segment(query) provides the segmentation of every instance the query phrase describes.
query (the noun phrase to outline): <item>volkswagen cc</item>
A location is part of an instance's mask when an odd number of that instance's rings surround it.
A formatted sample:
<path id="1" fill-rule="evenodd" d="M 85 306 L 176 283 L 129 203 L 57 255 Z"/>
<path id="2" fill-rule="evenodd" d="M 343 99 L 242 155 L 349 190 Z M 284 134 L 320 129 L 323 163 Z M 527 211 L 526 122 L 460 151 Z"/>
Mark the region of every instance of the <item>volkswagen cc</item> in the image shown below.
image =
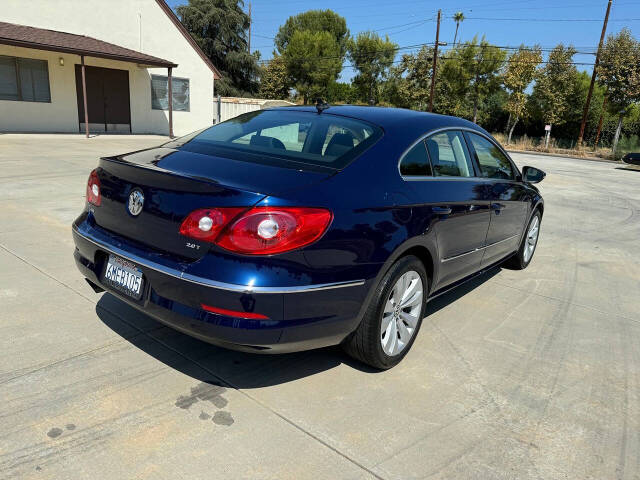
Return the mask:
<path id="1" fill-rule="evenodd" d="M 291 107 L 251 112 L 158 147 L 101 159 L 88 178 L 85 209 L 73 224 L 76 265 L 96 292 L 107 291 L 168 326 L 217 346 L 259 353 L 289 352 L 341 344 L 350 355 L 378 369 L 395 366 L 412 348 L 429 300 L 500 263 L 523 270 L 534 256 L 544 209 L 543 199 L 534 184 L 544 179 L 544 172 L 532 167 L 517 168 L 503 148 L 483 129 L 463 119 L 401 109 L 321 105 L 308 107 Z"/>

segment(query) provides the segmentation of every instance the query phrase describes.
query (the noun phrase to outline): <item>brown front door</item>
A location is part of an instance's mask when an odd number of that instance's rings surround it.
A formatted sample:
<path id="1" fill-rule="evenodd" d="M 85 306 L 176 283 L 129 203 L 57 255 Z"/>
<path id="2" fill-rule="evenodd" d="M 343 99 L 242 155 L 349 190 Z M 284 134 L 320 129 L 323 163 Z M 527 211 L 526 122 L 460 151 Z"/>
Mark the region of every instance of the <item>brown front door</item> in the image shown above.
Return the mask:
<path id="1" fill-rule="evenodd" d="M 98 67 L 85 66 L 86 80 L 87 104 L 90 130 L 96 132 L 131 132 L 130 99 L 128 71 Z M 82 89 L 82 73 L 80 65 L 75 65 L 77 99 L 80 131 L 84 131 L 85 116 Z"/>

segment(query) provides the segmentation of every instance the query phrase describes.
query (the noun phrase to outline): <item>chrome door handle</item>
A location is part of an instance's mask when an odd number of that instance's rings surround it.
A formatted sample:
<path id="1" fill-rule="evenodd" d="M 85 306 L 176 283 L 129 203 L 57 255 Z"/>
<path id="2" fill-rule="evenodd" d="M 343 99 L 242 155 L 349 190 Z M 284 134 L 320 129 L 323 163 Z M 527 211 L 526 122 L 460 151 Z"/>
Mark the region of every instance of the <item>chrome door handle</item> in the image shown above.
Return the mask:
<path id="1" fill-rule="evenodd" d="M 450 207 L 440 206 L 434 206 L 433 205 L 432 210 L 435 214 L 442 215 L 448 215 L 452 213 L 452 209 Z"/>

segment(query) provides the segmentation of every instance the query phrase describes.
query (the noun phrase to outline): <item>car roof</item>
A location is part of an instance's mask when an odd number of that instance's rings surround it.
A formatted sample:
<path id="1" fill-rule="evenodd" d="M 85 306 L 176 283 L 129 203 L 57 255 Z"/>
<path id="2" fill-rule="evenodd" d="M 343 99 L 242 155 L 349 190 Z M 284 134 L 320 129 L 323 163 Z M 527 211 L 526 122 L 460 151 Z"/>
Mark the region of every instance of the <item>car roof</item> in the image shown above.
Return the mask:
<path id="1" fill-rule="evenodd" d="M 421 130 L 427 131 L 439 128 L 452 127 L 461 127 L 470 128 L 484 133 L 488 133 L 476 124 L 462 118 L 431 113 L 401 108 L 346 105 L 336 105 L 328 108 L 321 113 L 325 115 L 335 115 L 348 117 L 369 122 L 379 126 L 386 130 L 394 129 L 407 125 L 419 125 Z M 277 107 L 272 110 L 304 111 L 317 112 L 316 106 L 305 106 Z"/>

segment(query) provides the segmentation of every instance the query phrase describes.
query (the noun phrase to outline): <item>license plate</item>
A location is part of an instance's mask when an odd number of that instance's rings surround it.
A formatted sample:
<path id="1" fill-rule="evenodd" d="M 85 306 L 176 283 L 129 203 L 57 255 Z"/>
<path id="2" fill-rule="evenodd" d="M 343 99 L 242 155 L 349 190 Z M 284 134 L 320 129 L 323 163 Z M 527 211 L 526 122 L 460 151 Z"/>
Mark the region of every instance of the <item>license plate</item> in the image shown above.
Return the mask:
<path id="1" fill-rule="evenodd" d="M 129 261 L 110 254 L 104 273 L 103 278 L 106 284 L 110 285 L 123 293 L 136 299 L 140 299 L 143 291 L 143 282 L 142 271 L 136 265 Z"/>

